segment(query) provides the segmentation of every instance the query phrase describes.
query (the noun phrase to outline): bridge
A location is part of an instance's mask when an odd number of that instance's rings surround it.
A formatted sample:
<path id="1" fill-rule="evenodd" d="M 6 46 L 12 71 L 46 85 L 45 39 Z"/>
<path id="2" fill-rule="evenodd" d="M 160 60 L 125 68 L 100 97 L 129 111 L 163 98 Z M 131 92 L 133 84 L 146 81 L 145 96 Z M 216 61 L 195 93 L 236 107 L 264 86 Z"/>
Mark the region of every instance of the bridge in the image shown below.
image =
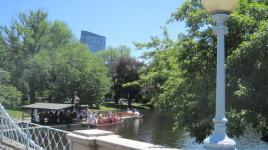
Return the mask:
<path id="1" fill-rule="evenodd" d="M 23 121 L 11 118 L 2 105 L 0 103 L 0 140 L 1 144 L 0 149 L 21 149 L 30 150 L 34 149 L 41 150 L 69 150 L 69 143 L 66 137 L 66 134 L 72 133 L 70 132 L 69 132 L 40 125 Z"/>

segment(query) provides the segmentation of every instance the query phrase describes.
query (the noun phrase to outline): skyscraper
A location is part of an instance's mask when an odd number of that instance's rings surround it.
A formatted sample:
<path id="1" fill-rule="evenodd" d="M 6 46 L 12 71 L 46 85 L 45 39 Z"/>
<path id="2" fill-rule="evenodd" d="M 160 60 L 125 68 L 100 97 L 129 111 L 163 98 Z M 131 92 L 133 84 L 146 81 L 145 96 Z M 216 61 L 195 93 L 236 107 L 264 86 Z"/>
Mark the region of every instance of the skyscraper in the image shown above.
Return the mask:
<path id="1" fill-rule="evenodd" d="M 106 37 L 104 36 L 99 35 L 86 31 L 81 31 L 81 33 L 80 42 L 81 42 L 87 45 L 89 49 L 93 52 L 97 52 L 97 51 L 106 49 Z"/>

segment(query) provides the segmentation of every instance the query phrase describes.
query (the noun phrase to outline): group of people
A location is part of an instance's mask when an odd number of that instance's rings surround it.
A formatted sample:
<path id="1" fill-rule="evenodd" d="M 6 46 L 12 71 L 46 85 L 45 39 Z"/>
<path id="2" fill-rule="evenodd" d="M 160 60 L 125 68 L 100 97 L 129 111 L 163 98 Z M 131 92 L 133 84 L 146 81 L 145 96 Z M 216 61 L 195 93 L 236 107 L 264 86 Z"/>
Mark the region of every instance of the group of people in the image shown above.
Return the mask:
<path id="1" fill-rule="evenodd" d="M 39 110 L 35 109 L 32 115 L 32 122 L 40 124 L 63 124 L 78 123 L 82 123 L 83 118 L 86 118 L 86 123 L 90 125 L 102 125 L 118 123 L 123 119 L 121 117 L 132 115 L 130 116 L 140 116 L 140 115 L 139 111 L 135 109 L 131 110 L 128 109 L 127 112 L 113 113 L 112 111 L 108 111 L 105 115 L 96 113 L 97 112 L 90 111 L 86 113 L 86 110 L 58 110 L 48 110 L 50 111 L 44 110 Z"/>
<path id="2" fill-rule="evenodd" d="M 140 116 L 141 115 L 137 109 L 130 110 L 128 107 L 127 112 L 128 114 L 136 116 Z"/>
<path id="3" fill-rule="evenodd" d="M 87 120 L 87 123 L 90 125 L 100 125 L 109 124 L 116 123 L 120 122 L 121 118 L 121 116 L 115 113 L 112 113 L 110 110 L 105 116 L 101 116 L 103 115 L 101 114 L 98 115 L 97 113 L 93 112 L 89 112 L 87 118 L 88 116 Z"/>
<path id="4" fill-rule="evenodd" d="M 59 111 L 55 110 L 51 110 L 47 111 L 43 110 L 38 111 L 36 108 L 33 113 L 32 122 L 40 124 L 46 123 L 47 124 L 67 123 L 72 123 L 81 122 L 83 118 L 85 113 L 83 111 L 79 111 L 61 110 Z"/>

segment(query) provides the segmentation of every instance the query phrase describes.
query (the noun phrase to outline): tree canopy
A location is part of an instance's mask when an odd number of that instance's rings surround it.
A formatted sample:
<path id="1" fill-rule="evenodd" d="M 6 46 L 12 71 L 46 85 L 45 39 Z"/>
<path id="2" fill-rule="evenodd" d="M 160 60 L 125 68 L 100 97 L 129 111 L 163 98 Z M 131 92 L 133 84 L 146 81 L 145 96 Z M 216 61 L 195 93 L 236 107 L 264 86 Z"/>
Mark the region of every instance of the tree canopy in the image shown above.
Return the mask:
<path id="1" fill-rule="evenodd" d="M 103 98 L 110 85 L 110 80 L 107 74 L 106 66 L 93 54 L 89 50 L 74 39 L 72 33 L 64 23 L 60 21 L 49 21 L 47 13 L 41 10 L 36 11 L 30 11 L 26 13 L 20 13 L 18 17 L 14 19 L 10 26 L 2 26 L 0 32 L 1 33 L 0 54 L 1 67 L 10 73 L 11 80 L 9 84 L 15 86 L 23 95 L 24 102 L 30 99 L 31 103 L 35 102 L 38 97 L 48 100 L 50 102 L 62 102 L 68 97 L 73 97 L 76 92 L 80 98 L 82 103 L 94 103 Z"/>
<path id="2" fill-rule="evenodd" d="M 186 128 L 195 137 L 197 142 L 202 142 L 204 138 L 210 134 L 213 126 L 212 119 L 214 117 L 215 109 L 216 47 L 216 38 L 212 31 L 214 23 L 211 17 L 203 8 L 201 4 L 201 0 L 187 0 L 183 4 L 177 11 L 172 14 L 170 21 L 184 21 L 187 29 L 187 33 L 178 35 L 177 41 L 171 41 L 166 31 L 164 31 L 164 39 L 154 38 L 149 43 L 135 44 L 140 48 L 144 47 L 156 49 L 146 55 L 150 58 L 148 66 L 140 76 L 140 84 L 144 87 L 150 87 L 147 93 L 151 93 L 148 97 L 154 101 L 156 107 L 161 108 L 169 108 L 173 114 L 176 121 L 176 128 Z M 226 57 L 226 73 L 227 77 L 226 88 L 226 104 L 228 123 L 228 133 L 232 136 L 238 136 L 242 135 L 246 128 L 246 122 L 250 124 L 261 132 L 264 137 L 268 135 L 268 113 L 264 110 L 268 107 L 267 90 L 267 82 L 268 38 L 267 22 L 268 16 L 268 4 L 265 2 L 259 2 L 248 0 L 240 0 L 240 6 L 230 16 L 226 23 L 229 31 L 226 37 L 226 45 L 225 49 Z"/>
<path id="3" fill-rule="evenodd" d="M 141 100 L 140 87 L 138 86 L 131 86 L 127 85 L 128 83 L 136 81 L 139 79 L 139 71 L 143 64 L 143 63 L 138 61 L 130 56 L 130 50 L 131 49 L 126 46 L 120 46 L 115 48 L 111 47 L 110 46 L 107 50 L 99 51 L 96 55 L 98 56 L 97 57 L 101 58 L 108 68 L 109 72 L 108 75 L 112 80 L 112 84 L 110 90 L 110 95 L 106 95 L 114 99 L 117 104 L 120 98 L 124 98 L 128 99 L 129 105 L 130 108 L 132 100 L 140 101 Z"/>

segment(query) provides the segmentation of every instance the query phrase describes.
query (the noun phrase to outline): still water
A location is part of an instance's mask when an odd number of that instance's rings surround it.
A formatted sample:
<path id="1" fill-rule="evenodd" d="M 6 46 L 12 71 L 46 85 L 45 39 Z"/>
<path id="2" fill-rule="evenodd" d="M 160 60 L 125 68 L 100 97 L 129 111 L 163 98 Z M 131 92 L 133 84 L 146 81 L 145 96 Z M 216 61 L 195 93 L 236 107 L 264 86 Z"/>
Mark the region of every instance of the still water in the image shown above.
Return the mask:
<path id="1" fill-rule="evenodd" d="M 188 133 L 184 131 L 178 132 L 173 132 L 172 130 L 173 122 L 171 118 L 167 113 L 159 113 L 155 111 L 144 111 L 140 112 L 145 116 L 141 119 L 126 119 L 123 123 L 118 125 L 99 128 L 100 129 L 112 131 L 121 136 L 125 138 L 146 142 L 155 144 L 164 145 L 164 146 L 176 148 L 188 150 L 195 150 L 204 149 L 204 144 L 198 144 L 194 142 L 194 138 L 191 138 Z M 235 139 L 237 143 L 237 148 L 245 150 L 268 150 L 268 143 L 264 142 L 260 140 L 260 137 L 254 130 L 250 129 L 244 135 L 244 136 L 239 139 Z"/>

